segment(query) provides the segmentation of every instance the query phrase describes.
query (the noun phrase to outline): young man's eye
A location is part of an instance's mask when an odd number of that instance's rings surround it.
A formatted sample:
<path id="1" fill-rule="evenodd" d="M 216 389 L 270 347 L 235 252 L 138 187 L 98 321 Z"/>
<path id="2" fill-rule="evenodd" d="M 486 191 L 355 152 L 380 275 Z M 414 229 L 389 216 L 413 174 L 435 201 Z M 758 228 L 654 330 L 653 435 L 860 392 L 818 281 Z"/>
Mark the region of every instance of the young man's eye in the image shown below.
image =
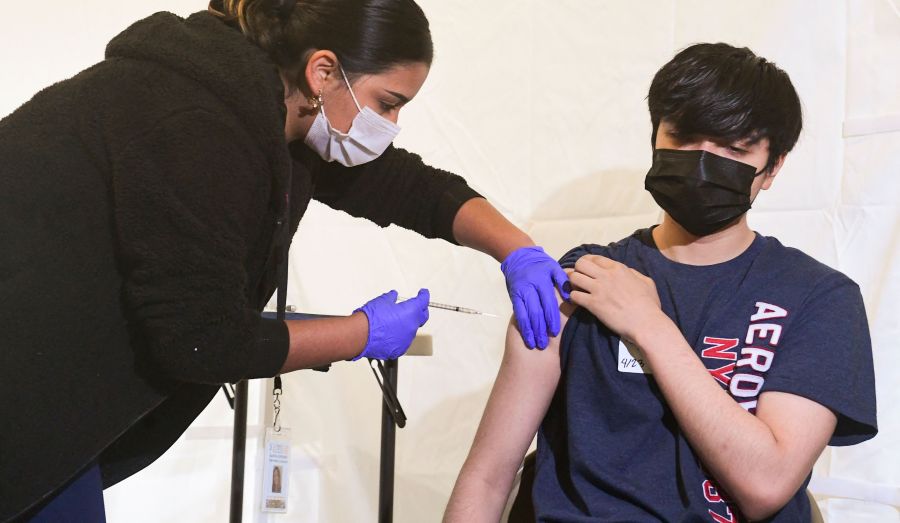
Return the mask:
<path id="1" fill-rule="evenodd" d="M 729 150 L 733 153 L 739 155 L 745 154 L 747 151 L 744 149 L 734 146 L 729 146 Z"/>
<path id="2" fill-rule="evenodd" d="M 389 112 L 397 108 L 397 104 L 393 104 L 381 101 L 380 104 L 382 111 L 387 112 Z"/>

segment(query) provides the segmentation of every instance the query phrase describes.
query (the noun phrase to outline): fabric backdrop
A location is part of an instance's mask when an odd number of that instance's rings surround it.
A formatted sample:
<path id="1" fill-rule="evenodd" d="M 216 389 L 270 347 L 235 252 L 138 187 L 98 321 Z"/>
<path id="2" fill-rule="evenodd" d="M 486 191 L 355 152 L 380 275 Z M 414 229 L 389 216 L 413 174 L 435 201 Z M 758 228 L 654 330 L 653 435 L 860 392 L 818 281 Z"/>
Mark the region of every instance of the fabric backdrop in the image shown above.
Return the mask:
<path id="1" fill-rule="evenodd" d="M 722 41 L 749 48 L 781 65 L 792 77 L 805 109 L 805 131 L 771 190 L 760 196 L 749 219 L 756 231 L 775 236 L 849 275 L 862 286 L 874 344 L 881 434 L 857 447 L 825 450 L 810 487 L 820 500 L 827 520 L 859 523 L 900 521 L 900 351 L 900 212 L 900 13 L 898 0 L 765 0 L 751 3 L 714 0 L 645 0 L 640 2 L 587 0 L 419 0 L 432 23 L 436 52 L 432 72 L 417 100 L 402 112 L 399 145 L 420 153 L 431 164 L 459 173 L 556 257 L 580 242 L 609 243 L 660 218 L 641 182 L 650 164 L 650 127 L 644 98 L 653 73 L 679 49 L 699 41 Z M 430 287 L 434 300 L 496 313 L 499 319 L 435 311 L 423 331 L 433 336 L 434 356 L 401 359 L 399 396 L 409 420 L 397 441 L 395 522 L 438 521 L 474 433 L 500 361 L 504 329 L 511 310 L 497 263 L 485 256 L 394 228 L 385 229 L 314 204 L 299 229 L 291 256 L 289 303 L 306 312 L 344 315 L 377 294 L 393 288 L 410 297 L 420 287 Z M 244 521 L 361 522 L 376 521 L 381 394 L 365 362 L 336 364 L 328 374 L 303 371 L 285 377 L 282 421 L 294 432 L 290 514 L 278 516 L 259 513 L 262 461 L 260 436 L 271 415 L 269 381 L 252 382 Z M 106 42 L 129 23 L 163 8 L 185 16 L 206 6 L 201 0 L 160 0 L 137 2 L 51 0 L 8 4 L 0 44 L 0 114 L 7 114 L 40 89 L 101 59 Z M 220 395 L 168 454 L 141 473 L 105 492 L 110 522 L 222 522 L 228 518 L 231 412 Z"/>

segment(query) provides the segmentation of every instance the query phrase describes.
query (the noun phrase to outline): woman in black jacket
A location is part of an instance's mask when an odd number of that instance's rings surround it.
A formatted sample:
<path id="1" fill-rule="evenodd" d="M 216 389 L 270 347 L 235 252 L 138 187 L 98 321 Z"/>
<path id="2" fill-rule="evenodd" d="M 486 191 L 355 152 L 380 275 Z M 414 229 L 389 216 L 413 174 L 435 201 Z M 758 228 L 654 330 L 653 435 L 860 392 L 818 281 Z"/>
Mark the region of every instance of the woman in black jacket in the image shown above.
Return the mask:
<path id="1" fill-rule="evenodd" d="M 428 21 L 413 0 L 216 0 L 208 10 L 183 19 L 163 12 L 138 22 L 108 43 L 105 61 L 43 91 L 0 123 L 0 370 L 0 420 L 0 519 L 54 519 L 54 510 L 83 510 L 84 520 L 102 517 L 102 489 L 147 466 L 170 446 L 211 399 L 220 383 L 262 377 L 364 356 L 384 359 L 399 357 L 427 317 L 428 292 L 398 304 L 394 292 L 375 298 L 347 317 L 300 322 L 261 320 L 259 312 L 275 290 L 281 238 L 291 236 L 311 198 L 384 226 L 394 224 L 483 251 L 500 260 L 523 336 L 530 347 L 542 347 L 560 327 L 554 291 L 567 280 L 557 264 L 457 176 L 425 165 L 417 155 L 392 147 L 398 111 L 416 94 L 428 71 L 433 56 Z"/>

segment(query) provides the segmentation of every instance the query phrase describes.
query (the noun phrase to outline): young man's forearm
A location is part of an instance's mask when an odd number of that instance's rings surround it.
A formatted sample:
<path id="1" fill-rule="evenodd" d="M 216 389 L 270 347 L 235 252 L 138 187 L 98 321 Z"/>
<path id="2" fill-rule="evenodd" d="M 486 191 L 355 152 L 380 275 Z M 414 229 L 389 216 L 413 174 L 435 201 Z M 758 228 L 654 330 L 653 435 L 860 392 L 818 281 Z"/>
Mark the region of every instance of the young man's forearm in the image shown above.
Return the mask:
<path id="1" fill-rule="evenodd" d="M 443 523 L 494 523 L 499 521 L 508 498 L 509 489 L 504 489 L 497 484 L 485 481 L 484 476 L 479 472 L 468 469 L 464 466 L 454 488 L 443 518 Z"/>
<path id="2" fill-rule="evenodd" d="M 798 420 L 780 424 L 776 414 L 774 428 L 758 416 L 766 415 L 763 396 L 756 416 L 748 412 L 717 384 L 683 337 L 675 324 L 663 315 L 646 327 L 636 341 L 653 369 L 653 375 L 682 430 L 706 467 L 724 490 L 750 519 L 761 519 L 777 511 L 796 493 L 831 434 L 836 419 L 827 409 L 802 398 L 795 400 L 806 402 L 796 412 L 800 415 L 810 415 L 806 426 Z M 792 407 L 790 395 L 784 395 L 779 406 Z"/>

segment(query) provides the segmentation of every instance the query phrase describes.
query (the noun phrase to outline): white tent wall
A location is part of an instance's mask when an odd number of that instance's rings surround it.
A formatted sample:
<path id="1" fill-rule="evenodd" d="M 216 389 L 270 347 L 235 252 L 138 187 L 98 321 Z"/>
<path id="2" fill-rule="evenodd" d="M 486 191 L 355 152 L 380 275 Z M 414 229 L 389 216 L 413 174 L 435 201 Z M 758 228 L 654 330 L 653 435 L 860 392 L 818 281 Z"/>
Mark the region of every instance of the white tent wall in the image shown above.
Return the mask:
<path id="1" fill-rule="evenodd" d="M 862 286 L 875 349 L 880 435 L 872 441 L 854 447 L 825 450 L 810 487 L 819 497 L 827 520 L 858 523 L 900 521 L 900 389 L 892 385 L 900 378 L 900 224 L 900 0 L 767 0 L 753 3 L 712 0 L 593 1 L 583 0 L 420 0 L 433 28 L 436 56 L 432 72 L 417 100 L 402 112 L 398 145 L 420 153 L 429 163 L 460 174 L 556 257 L 580 242 L 609 243 L 658 219 L 660 214 L 641 183 L 650 162 L 650 128 L 644 99 L 652 74 L 680 48 L 698 41 L 723 41 L 751 48 L 789 71 L 804 104 L 806 129 L 771 190 L 761 195 L 751 213 L 751 226 L 844 271 Z M 393 227 L 384 229 L 313 203 L 300 227 L 291 254 L 289 302 L 308 312 L 344 314 L 391 287 L 409 296 L 420 287 L 430 287 L 433 299 L 500 314 L 499 320 L 435 311 L 423 330 L 434 338 L 434 356 L 401 358 L 399 396 L 409 420 L 397 441 L 395 521 L 402 522 L 438 521 L 466 454 L 499 364 L 509 306 L 498 264 L 487 257 Z M 376 521 L 381 394 L 366 364 L 337 363 L 328 374 L 303 371 L 285 377 L 282 419 L 292 429 L 294 445 L 289 516 L 259 514 L 260 435 L 270 415 L 268 381 L 252 382 L 244 520 L 250 522 L 307 521 Z M 0 114 L 7 114 L 41 88 L 101 60 L 105 43 L 130 22 L 164 8 L 183 15 L 206 7 L 201 0 L 133 2 L 51 0 L 8 4 L 0 44 L 3 80 Z M 228 512 L 231 413 L 221 394 L 166 455 L 141 473 L 106 491 L 107 514 L 112 522 L 226 521 Z"/>

